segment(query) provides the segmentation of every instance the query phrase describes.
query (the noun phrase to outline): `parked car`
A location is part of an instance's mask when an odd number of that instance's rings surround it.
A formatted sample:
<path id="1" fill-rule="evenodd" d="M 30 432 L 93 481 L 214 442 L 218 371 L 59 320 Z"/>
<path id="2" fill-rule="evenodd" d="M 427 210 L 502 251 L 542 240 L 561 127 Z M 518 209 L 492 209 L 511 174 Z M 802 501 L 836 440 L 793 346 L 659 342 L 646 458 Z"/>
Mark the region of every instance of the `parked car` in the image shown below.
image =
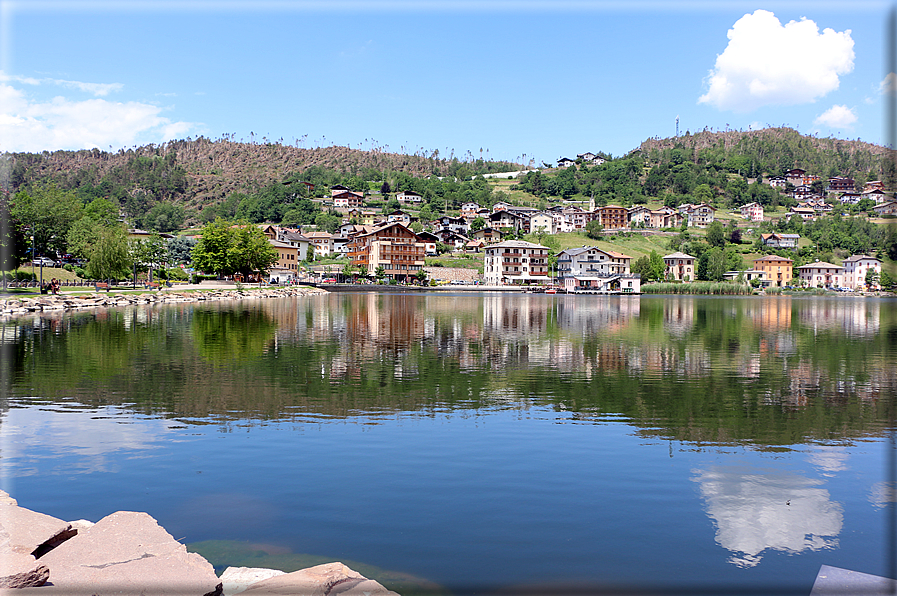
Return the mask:
<path id="1" fill-rule="evenodd" d="M 35 266 L 54 267 L 57 265 L 55 261 L 47 257 L 39 257 L 34 259 L 33 263 Z"/>

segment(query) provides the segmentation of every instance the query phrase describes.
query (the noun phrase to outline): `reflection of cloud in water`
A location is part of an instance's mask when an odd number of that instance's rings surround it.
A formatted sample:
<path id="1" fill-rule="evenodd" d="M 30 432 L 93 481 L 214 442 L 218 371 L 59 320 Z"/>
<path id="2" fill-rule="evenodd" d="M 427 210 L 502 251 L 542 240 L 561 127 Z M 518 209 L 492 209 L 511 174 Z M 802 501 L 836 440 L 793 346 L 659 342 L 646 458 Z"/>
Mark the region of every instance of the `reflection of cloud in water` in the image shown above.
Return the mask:
<path id="1" fill-rule="evenodd" d="M 696 470 L 694 480 L 700 484 L 701 493 L 705 500 L 707 513 L 715 522 L 717 527 L 716 542 L 734 554 L 728 561 L 742 567 L 752 567 L 759 563 L 763 550 L 770 549 L 793 553 L 834 547 L 842 527 L 843 518 L 840 505 L 830 501 L 829 491 L 813 487 L 821 482 L 791 474 L 771 474 L 749 473 L 742 469 L 715 467 L 705 471 Z"/>
<path id="2" fill-rule="evenodd" d="M 123 451 L 142 451 L 153 449 L 168 426 L 176 423 L 172 421 L 152 419 L 139 419 L 121 408 L 111 406 L 98 408 L 72 404 L 68 406 L 58 405 L 50 406 L 13 407 L 2 416 L 2 446 L 3 458 L 0 462 L 0 470 L 4 475 L 13 476 L 54 473 L 85 473 L 114 471 L 108 456 Z M 64 458 L 61 469 L 38 469 L 38 462 L 48 458 Z"/>
<path id="3" fill-rule="evenodd" d="M 897 487 L 894 482 L 880 482 L 872 485 L 869 496 L 869 501 L 873 504 L 875 508 L 883 508 L 892 503 L 897 503 Z"/>
<path id="4" fill-rule="evenodd" d="M 819 445 L 814 447 L 808 459 L 809 463 L 821 471 L 824 476 L 833 476 L 835 472 L 842 472 L 848 469 L 847 462 L 849 455 L 846 448 L 839 446 Z"/>

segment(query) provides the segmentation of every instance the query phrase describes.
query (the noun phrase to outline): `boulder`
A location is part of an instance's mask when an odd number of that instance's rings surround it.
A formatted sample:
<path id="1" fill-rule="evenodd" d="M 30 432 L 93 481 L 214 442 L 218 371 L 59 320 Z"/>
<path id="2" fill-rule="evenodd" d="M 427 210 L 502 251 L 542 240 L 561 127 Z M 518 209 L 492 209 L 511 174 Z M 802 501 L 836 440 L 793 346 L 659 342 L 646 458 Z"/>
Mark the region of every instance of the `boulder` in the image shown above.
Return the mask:
<path id="1" fill-rule="evenodd" d="M 14 499 L 10 499 L 7 494 L 3 492 L 4 497 L 0 499 L 0 553 L 12 552 L 22 554 L 27 554 L 39 558 L 44 554 L 75 535 L 77 531 L 67 522 L 17 506 Z"/>
<path id="2" fill-rule="evenodd" d="M 48 567 L 35 559 L 32 555 L 13 552 L 6 552 L 0 555 L 0 588 L 23 588 L 44 586 L 49 576 L 49 571 Z"/>
<path id="3" fill-rule="evenodd" d="M 62 545 L 46 554 L 41 560 L 50 570 L 52 586 L 41 587 L 40 594 L 63 595 L 82 593 L 100 596 L 115 594 L 119 596 L 144 594 L 190 596 L 221 595 L 221 584 L 211 564 L 198 554 L 188 553 L 185 546 L 177 541 L 150 516 L 145 513 L 120 511 L 107 516 Z"/>
<path id="4" fill-rule="evenodd" d="M 246 596 L 327 596 L 343 595 L 348 596 L 399 596 L 394 592 L 390 591 L 375 581 L 368 579 L 341 563 L 333 562 L 277 576 L 250 585 L 242 594 Z"/>
<path id="5" fill-rule="evenodd" d="M 235 567 L 228 567 L 220 577 L 223 588 L 223 596 L 232 596 L 246 590 L 252 584 L 273 577 L 285 574 L 281 570 L 261 568 Z"/>

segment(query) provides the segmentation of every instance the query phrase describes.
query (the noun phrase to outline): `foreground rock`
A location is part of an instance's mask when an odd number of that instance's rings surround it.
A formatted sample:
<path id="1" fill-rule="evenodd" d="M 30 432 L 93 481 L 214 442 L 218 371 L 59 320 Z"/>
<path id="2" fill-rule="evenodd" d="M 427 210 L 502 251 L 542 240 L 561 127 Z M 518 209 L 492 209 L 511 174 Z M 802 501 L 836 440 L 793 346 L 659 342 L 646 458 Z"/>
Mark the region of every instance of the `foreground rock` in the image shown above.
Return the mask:
<path id="1" fill-rule="evenodd" d="M 232 567 L 228 567 L 220 577 L 223 587 L 223 596 L 231 596 L 243 592 L 251 585 L 266 579 L 284 574 L 284 571 L 264 568 Z"/>
<path id="2" fill-rule="evenodd" d="M 348 596 L 399 596 L 394 592 L 390 591 L 377 582 L 366 578 L 341 563 L 336 562 L 321 565 L 273 577 L 250 585 L 242 594 L 246 596 L 334 596 L 338 594 Z"/>
<path id="3" fill-rule="evenodd" d="M 148 514 L 122 511 L 111 514 L 43 556 L 39 561 L 50 569 L 50 585 L 34 591 L 40 594 L 137 595 L 147 594 L 164 595 L 217 595 L 221 593 L 221 584 L 211 564 L 198 554 L 188 553 L 185 546 L 177 541 Z"/>

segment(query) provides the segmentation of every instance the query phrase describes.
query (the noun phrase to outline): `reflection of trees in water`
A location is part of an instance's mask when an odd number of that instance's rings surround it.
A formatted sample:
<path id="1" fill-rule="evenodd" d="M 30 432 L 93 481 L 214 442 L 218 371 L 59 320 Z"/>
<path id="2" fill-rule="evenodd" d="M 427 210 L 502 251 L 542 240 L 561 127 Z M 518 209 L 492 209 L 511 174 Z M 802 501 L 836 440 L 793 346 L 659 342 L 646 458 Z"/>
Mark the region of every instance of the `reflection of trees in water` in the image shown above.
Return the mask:
<path id="1" fill-rule="evenodd" d="M 435 294 L 333 294 L 322 297 L 113 310 L 44 319 L 36 328 L 23 323 L 4 335 L 13 355 L 14 389 L 50 397 L 64 395 L 106 404 L 105 400 L 134 403 L 150 411 L 201 417 L 267 419 L 314 415 L 333 416 L 410 411 L 420 414 L 481 407 L 544 406 L 567 410 L 583 421 L 614 413 L 628 417 L 646 435 L 700 443 L 789 445 L 814 438 L 879 434 L 888 415 L 885 397 L 895 386 L 895 370 L 885 364 L 894 348 L 887 343 L 897 328 L 894 312 L 877 310 L 875 300 L 864 304 L 864 312 L 874 313 L 882 332 L 871 336 L 844 333 L 843 329 L 814 330 L 799 324 L 805 301 L 785 299 L 735 299 L 517 295 L 455 296 Z"/>

